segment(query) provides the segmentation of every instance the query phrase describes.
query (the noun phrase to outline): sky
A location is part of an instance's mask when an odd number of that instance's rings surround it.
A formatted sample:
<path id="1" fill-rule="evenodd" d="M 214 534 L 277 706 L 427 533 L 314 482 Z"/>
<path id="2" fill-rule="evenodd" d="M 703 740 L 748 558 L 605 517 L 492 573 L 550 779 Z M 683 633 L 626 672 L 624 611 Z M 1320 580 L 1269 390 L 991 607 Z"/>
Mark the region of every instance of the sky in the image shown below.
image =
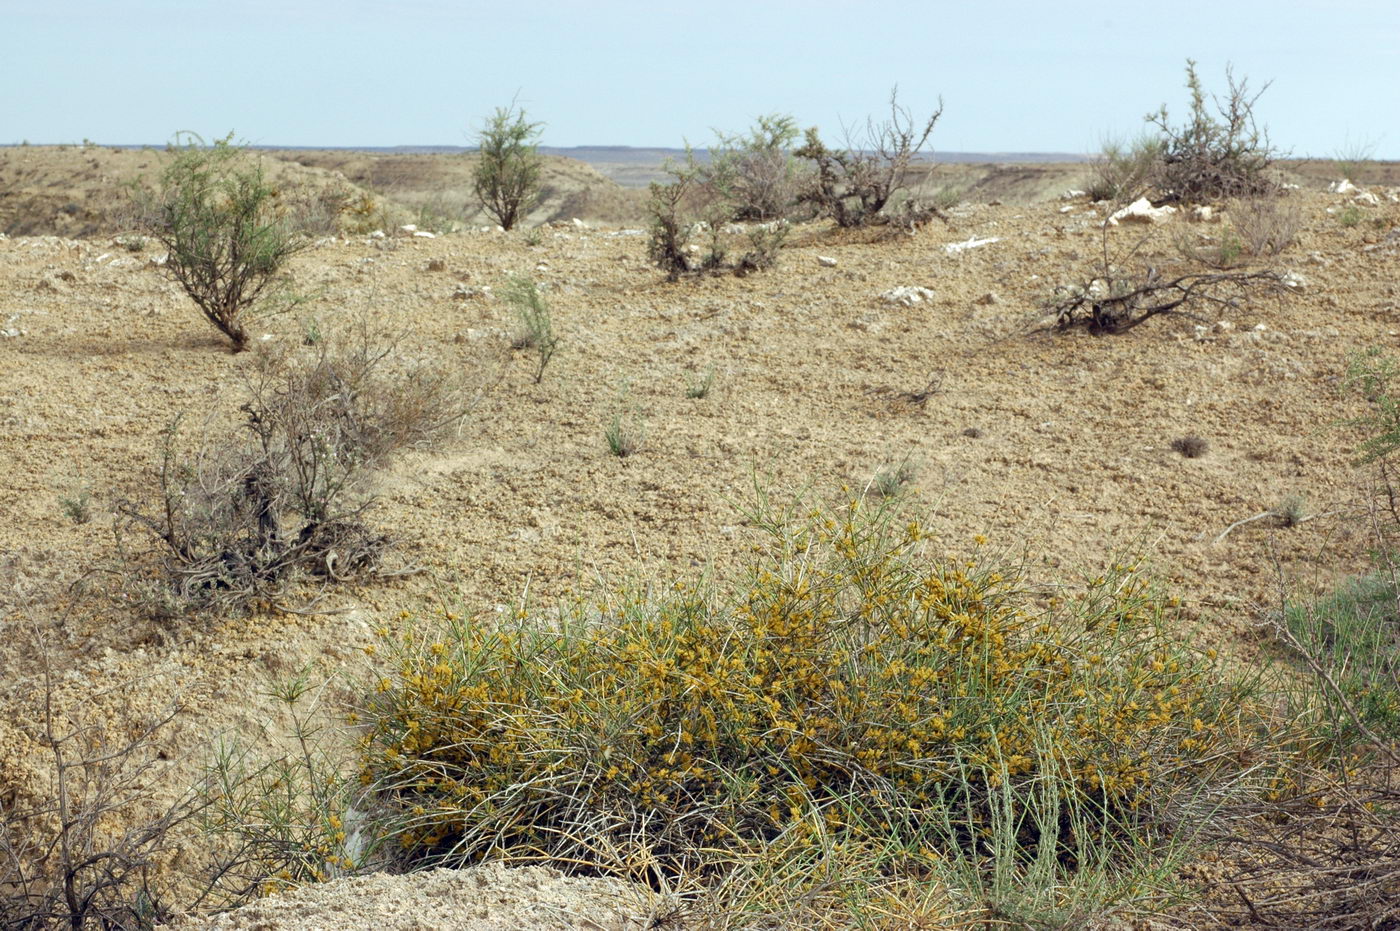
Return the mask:
<path id="1" fill-rule="evenodd" d="M 162 144 L 184 129 L 209 137 L 233 133 L 253 145 L 330 146 L 472 145 L 486 115 L 515 99 L 542 128 L 545 145 L 703 146 L 715 131 L 742 132 L 758 114 L 782 113 L 821 128 L 829 141 L 887 109 L 891 88 L 917 116 L 946 105 L 930 144 L 943 151 L 1087 153 L 1144 131 L 1143 116 L 1165 103 L 1177 123 L 1187 111 L 1184 63 L 1194 57 L 1207 91 L 1225 92 L 1227 65 L 1257 89 L 1272 81 L 1254 109 L 1274 145 L 1292 155 L 1400 157 L 1400 0 L 1202 0 L 836 2 L 832 0 L 692 0 L 688 3 L 599 0 L 0 0 L 0 143 Z"/>

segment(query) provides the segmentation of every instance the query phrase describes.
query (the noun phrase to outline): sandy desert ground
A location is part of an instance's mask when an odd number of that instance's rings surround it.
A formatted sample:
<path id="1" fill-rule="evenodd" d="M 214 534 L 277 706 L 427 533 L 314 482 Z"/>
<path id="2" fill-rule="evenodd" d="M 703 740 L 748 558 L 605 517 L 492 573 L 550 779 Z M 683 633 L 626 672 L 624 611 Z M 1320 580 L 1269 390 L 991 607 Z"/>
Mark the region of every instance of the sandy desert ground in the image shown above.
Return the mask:
<path id="1" fill-rule="evenodd" d="M 253 734 L 276 717 L 267 684 L 309 667 L 317 677 L 359 674 L 373 627 L 441 608 L 488 616 L 525 596 L 540 605 L 622 580 L 664 580 L 723 572 L 752 540 L 740 511 L 756 487 L 825 499 L 864 493 L 879 472 L 911 465 L 910 499 L 952 552 L 982 533 L 1040 580 L 1071 581 L 1123 556 L 1141 557 L 1185 606 L 1196 637 L 1247 662 L 1259 657 L 1258 614 L 1288 590 L 1315 592 L 1366 566 L 1366 539 L 1357 517 L 1367 486 L 1354 461 L 1364 400 L 1343 388 L 1348 361 L 1363 349 L 1400 347 L 1400 206 L 1381 182 L 1355 226 L 1338 221 L 1353 196 L 1327 193 L 1307 174 L 1289 198 L 1305 221 L 1297 242 L 1279 258 L 1302 286 L 1199 318 L 1163 316 L 1118 337 L 1048 330 L 1042 302 L 1054 287 L 1088 275 L 1101 251 L 1104 207 L 1052 196 L 1040 165 L 1038 200 L 993 194 L 912 235 L 872 235 L 801 225 L 771 272 L 668 283 L 646 260 L 646 238 L 614 189 L 572 203 L 613 205 L 554 217 L 533 247 L 519 234 L 476 230 L 422 238 L 391 228 L 385 236 L 328 236 L 292 261 L 293 278 L 316 301 L 257 326 L 258 342 L 286 342 L 362 320 L 402 337 L 401 352 L 459 370 L 485 387 L 459 435 L 445 450 L 408 453 L 376 481 L 373 520 L 424 573 L 331 593 L 328 615 L 267 613 L 201 625 L 159 625 L 102 597 L 123 567 L 114 540 L 113 502 L 152 499 L 161 431 L 178 415 L 232 417 L 250 353 L 233 355 L 156 263 L 156 247 L 132 252 L 113 241 L 111 188 L 135 172 L 136 156 L 66 150 L 27 165 L 16 148 L 0 157 L 0 216 L 15 233 L 0 239 L 0 618 L 0 786 L 13 795 L 46 790 L 35 629 L 56 675 L 58 704 L 125 721 L 153 714 L 177 693 L 185 705 L 161 737 L 167 783 L 194 772 L 216 735 Z M 547 289 L 562 347 L 537 385 L 527 355 L 508 349 L 515 318 L 489 290 L 526 273 Z M 1115 244 L 1150 237 L 1143 254 L 1171 261 L 1177 235 L 1204 242 L 1223 227 L 1178 217 L 1161 227 L 1119 227 Z M 1290 528 L 1262 519 L 1215 539 L 1234 522 L 1275 507 L 1297 496 L 1311 520 Z M 619 415 L 644 438 L 637 454 L 611 456 L 603 429 Z M 359 177 L 349 161 L 311 153 L 301 160 L 318 178 Z M 58 236 L 15 227 L 17 215 L 44 211 L 62 219 Z M 1170 446 L 1186 434 L 1205 438 L 1209 452 L 1188 460 Z M 933 292 L 919 303 L 895 304 L 881 295 L 911 285 Z M 75 523 L 61 501 L 89 494 L 92 519 Z M 686 389 L 713 374 L 708 396 L 689 398 Z M 48 191 L 24 173 L 71 180 Z"/>

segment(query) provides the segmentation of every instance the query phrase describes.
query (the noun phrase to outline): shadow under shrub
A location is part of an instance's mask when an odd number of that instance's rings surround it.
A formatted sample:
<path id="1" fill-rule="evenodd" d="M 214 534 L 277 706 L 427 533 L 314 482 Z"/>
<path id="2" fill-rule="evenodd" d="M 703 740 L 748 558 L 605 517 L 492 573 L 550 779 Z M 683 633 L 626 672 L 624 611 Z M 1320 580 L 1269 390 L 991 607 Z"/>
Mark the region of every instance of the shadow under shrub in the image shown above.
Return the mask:
<path id="1" fill-rule="evenodd" d="M 1221 752 L 1249 737 L 1243 687 L 1227 683 L 1211 660 L 1165 633 L 1163 607 L 1126 566 L 1095 580 L 1078 596 L 1043 609 L 1017 576 L 989 565 L 931 556 L 921 529 L 854 505 L 798 524 L 758 519 L 769 535 L 743 583 L 727 593 L 710 586 L 619 598 L 545 622 L 522 616 L 496 628 L 453 618 L 388 636 L 390 661 L 366 710 L 362 774 L 383 805 L 403 859 L 416 866 L 466 863 L 497 855 L 578 870 L 627 870 L 642 878 L 722 874 L 750 852 L 778 842 L 791 849 L 846 845 L 907 849 L 909 861 L 931 870 L 943 857 L 977 863 L 995 835 L 1017 863 L 1054 862 L 1072 870 L 1086 842 L 1132 835 L 1135 850 L 1150 849 L 1161 828 L 1210 787 L 1238 777 L 1240 766 Z"/>

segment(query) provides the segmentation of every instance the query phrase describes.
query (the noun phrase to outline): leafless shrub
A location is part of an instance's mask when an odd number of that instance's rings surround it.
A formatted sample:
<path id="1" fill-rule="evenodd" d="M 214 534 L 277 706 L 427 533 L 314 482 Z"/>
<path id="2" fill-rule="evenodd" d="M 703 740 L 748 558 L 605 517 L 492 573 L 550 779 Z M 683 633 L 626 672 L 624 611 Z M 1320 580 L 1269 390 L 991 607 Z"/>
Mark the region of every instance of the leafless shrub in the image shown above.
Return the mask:
<path id="1" fill-rule="evenodd" d="M 1167 277 L 1151 266 L 1138 274 L 1112 268 L 1080 284 L 1058 289 L 1046 308 L 1055 314 L 1054 326 L 1061 330 L 1084 326 L 1094 333 L 1120 333 L 1131 329 L 1151 318 L 1163 314 L 1184 313 L 1201 306 L 1233 307 L 1252 294 L 1281 289 L 1282 276 L 1272 271 L 1248 270 L 1202 273 L 1194 272 Z"/>
<path id="2" fill-rule="evenodd" d="M 311 576 L 330 583 L 375 568 L 389 537 L 370 528 L 364 519 L 371 502 L 363 487 L 368 474 L 398 450 L 432 442 L 464 418 L 469 402 L 458 378 L 420 365 L 400 365 L 394 355 L 395 341 L 376 339 L 364 331 L 350 338 L 326 339 L 314 346 L 308 358 L 270 350 L 259 358 L 248 378 L 241 430 L 222 442 L 206 443 L 186 454 L 178 422 L 165 432 L 160 474 L 160 504 L 154 513 L 127 500 L 119 506 L 127 527 L 144 529 L 158 544 L 158 578 L 145 584 L 144 599 L 156 613 L 175 615 L 212 609 L 238 611 L 258 599 L 277 598 L 293 578 Z"/>
<path id="3" fill-rule="evenodd" d="M 1149 231 L 1124 248 L 1114 247 L 1114 227 L 1107 222 L 1102 225 L 1100 257 L 1088 274 L 1077 282 L 1056 288 L 1042 306 L 1054 316 L 1052 326 L 1059 330 L 1083 327 L 1094 333 L 1123 333 L 1156 316 L 1172 313 L 1195 317 L 1193 311 L 1212 306 L 1218 309 L 1234 308 L 1254 296 L 1285 291 L 1284 276 L 1271 269 L 1229 267 L 1223 256 L 1208 256 L 1179 240 L 1177 250 L 1189 260 L 1186 266 L 1173 268 L 1147 260 L 1147 250 L 1154 238 Z M 1197 270 L 1202 260 L 1217 267 L 1207 273 Z"/>
<path id="4" fill-rule="evenodd" d="M 1294 243 L 1302 224 L 1301 211 L 1295 202 L 1277 196 L 1261 195 L 1239 199 L 1230 206 L 1228 213 L 1231 225 L 1243 244 L 1243 248 L 1250 256 L 1261 257 L 1278 255 Z"/>
<path id="5" fill-rule="evenodd" d="M 98 928 L 131 931 L 148 929 L 172 917 L 173 883 L 162 871 L 176 850 L 172 831 L 200 814 L 205 804 L 191 791 L 168 803 L 156 803 L 154 785 L 168 762 L 156 739 L 181 709 L 177 700 L 151 715 L 109 721 L 92 711 L 91 701 L 132 686 L 132 682 L 91 696 L 82 705 L 61 710 L 47 650 L 43 650 L 41 719 L 37 728 L 48 790 L 37 798 L 13 788 L 0 794 L 0 927 L 21 929 Z M 197 905 L 201 895 L 196 889 L 181 905 Z"/>
<path id="6" fill-rule="evenodd" d="M 890 119 L 881 122 L 867 121 L 864 137 L 858 144 L 848 137 L 846 148 L 830 149 L 823 143 L 816 128 L 807 129 L 804 145 L 793 154 L 810 161 L 815 165 L 811 185 L 801 199 L 812 204 L 820 215 L 831 217 L 842 228 L 865 226 L 889 221 L 882 211 L 895 193 L 908 187 L 910 165 L 925 145 L 943 111 L 941 98 L 936 109 L 923 124 L 915 122 L 910 110 L 897 104 L 897 88 L 890 95 Z M 927 207 L 936 217 L 942 214 L 931 203 Z"/>

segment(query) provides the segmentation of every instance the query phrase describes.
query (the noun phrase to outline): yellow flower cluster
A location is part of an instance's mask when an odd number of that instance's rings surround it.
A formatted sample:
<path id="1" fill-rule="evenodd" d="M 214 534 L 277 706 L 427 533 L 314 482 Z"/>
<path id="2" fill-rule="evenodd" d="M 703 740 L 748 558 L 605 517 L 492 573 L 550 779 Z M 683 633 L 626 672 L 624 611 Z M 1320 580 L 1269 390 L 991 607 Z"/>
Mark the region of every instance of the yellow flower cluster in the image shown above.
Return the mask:
<path id="1" fill-rule="evenodd" d="M 649 833 L 649 844 L 682 856 L 733 837 L 747 840 L 825 830 L 869 831 L 892 814 L 845 824 L 835 805 L 865 798 L 871 811 L 927 812 L 957 804 L 975 811 L 996 785 L 1052 773 L 1103 810 L 1131 811 L 1165 780 L 1181 779 L 1230 729 L 1230 710 L 1205 661 L 1161 632 L 1159 604 L 1129 567 L 1116 567 L 1077 597 L 1041 611 L 1012 573 L 985 570 L 965 560 L 929 560 L 917 523 L 896 531 L 852 507 L 817 519 L 759 556 L 745 587 L 728 596 L 677 588 L 663 600 L 623 596 L 560 621 L 492 628 L 462 620 L 388 640 L 397 658 L 364 717 L 372 725 L 363 745 L 365 779 L 410 812 L 402 843 L 426 857 L 448 849 L 465 857 L 507 847 L 541 856 L 562 856 L 561 844 L 583 844 L 578 831 Z"/>

